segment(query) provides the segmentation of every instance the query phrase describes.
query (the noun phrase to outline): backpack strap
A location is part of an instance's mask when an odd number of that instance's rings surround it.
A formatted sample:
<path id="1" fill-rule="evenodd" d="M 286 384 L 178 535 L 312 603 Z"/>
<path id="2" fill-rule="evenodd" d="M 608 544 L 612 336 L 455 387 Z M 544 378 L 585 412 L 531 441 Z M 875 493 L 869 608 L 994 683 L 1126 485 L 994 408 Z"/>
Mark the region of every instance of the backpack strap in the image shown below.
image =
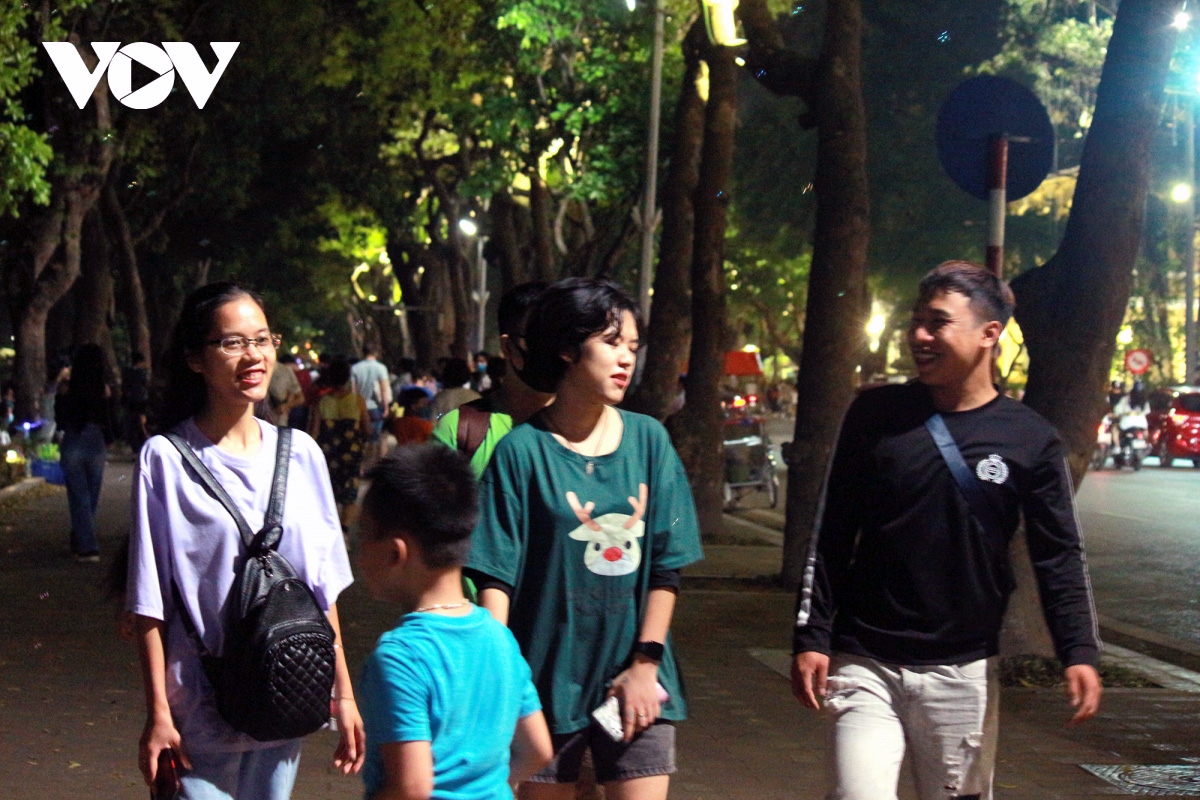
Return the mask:
<path id="1" fill-rule="evenodd" d="M 192 470 L 203 485 L 225 508 L 232 516 L 237 526 L 244 544 L 249 550 L 255 539 L 255 535 L 232 499 L 208 469 L 200 460 L 191 447 L 178 433 L 171 431 L 164 434 L 180 453 L 184 461 Z"/>
<path id="2" fill-rule="evenodd" d="M 172 430 L 164 435 L 175 447 L 203 485 L 225 508 L 233 518 L 248 552 L 253 553 L 263 549 L 276 549 L 282 534 L 282 518 L 286 493 L 292 429 L 279 427 L 275 466 L 269 502 L 262 529 L 255 535 L 232 499 L 183 438 Z"/>
<path id="3" fill-rule="evenodd" d="M 274 471 L 269 503 L 262 530 L 256 535 L 251 552 L 257 552 L 260 548 L 273 550 L 277 548 L 282 535 L 282 521 L 285 502 L 291 449 L 292 429 L 288 427 L 279 427 Z"/>
<path id="4" fill-rule="evenodd" d="M 457 449 L 466 455 L 468 459 L 472 458 L 485 439 L 490 426 L 491 412 L 480 408 L 476 405 L 480 401 L 473 401 L 458 407 L 459 414 L 456 431 L 457 437 Z"/>
<path id="5" fill-rule="evenodd" d="M 994 535 L 1000 535 L 1003 530 L 1002 524 L 993 507 L 984 494 L 973 472 L 965 461 L 942 416 L 936 412 L 926 420 L 925 425 L 931 435 L 962 494 L 967 501 L 973 515 L 985 530 Z"/>

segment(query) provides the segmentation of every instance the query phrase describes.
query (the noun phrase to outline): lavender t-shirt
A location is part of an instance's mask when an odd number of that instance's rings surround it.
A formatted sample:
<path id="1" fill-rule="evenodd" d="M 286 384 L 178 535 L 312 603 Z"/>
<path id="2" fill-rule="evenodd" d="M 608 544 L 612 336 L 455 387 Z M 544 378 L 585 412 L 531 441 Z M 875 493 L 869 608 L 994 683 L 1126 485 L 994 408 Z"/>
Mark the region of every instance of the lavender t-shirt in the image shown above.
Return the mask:
<path id="1" fill-rule="evenodd" d="M 244 545 L 230 513 L 195 479 L 175 447 L 163 436 L 154 436 L 142 448 L 134 489 L 127 608 L 136 614 L 166 621 L 166 692 L 172 715 L 189 752 L 231 752 L 258 749 L 278 744 L 259 742 L 232 729 L 218 714 L 194 644 L 176 610 L 171 585 L 172 578 L 207 650 L 222 653 L 224 611 Z M 313 589 L 320 604 L 327 609 L 353 580 L 325 460 L 317 444 L 303 432 L 293 432 L 280 552 Z M 189 444 L 233 500 L 253 531 L 261 529 L 268 503 L 278 436 L 277 428 L 259 420 L 263 443 L 257 453 L 249 457 L 231 455 L 210 442 L 189 418 L 175 429 Z"/>

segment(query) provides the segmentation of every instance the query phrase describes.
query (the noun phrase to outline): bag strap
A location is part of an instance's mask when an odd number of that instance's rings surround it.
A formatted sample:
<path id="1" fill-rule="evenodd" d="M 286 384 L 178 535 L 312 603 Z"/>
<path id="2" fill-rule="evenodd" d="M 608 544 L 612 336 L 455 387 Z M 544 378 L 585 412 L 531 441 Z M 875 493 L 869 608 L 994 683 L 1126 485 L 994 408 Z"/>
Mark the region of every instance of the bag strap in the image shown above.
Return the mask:
<path id="1" fill-rule="evenodd" d="M 490 426 L 491 412 L 480 409 L 475 404 L 480 401 L 473 401 L 458 407 L 459 414 L 456 432 L 458 450 L 466 455 L 468 459 L 472 458 L 485 439 Z"/>
<path id="2" fill-rule="evenodd" d="M 994 509 L 984 494 L 973 472 L 965 461 L 942 416 L 936 412 L 924 422 L 953 477 L 973 514 L 986 531 L 995 535 L 1001 534 L 1003 530 L 1002 524 Z"/>
<path id="3" fill-rule="evenodd" d="M 292 431 L 291 427 L 279 427 L 274 471 L 269 502 L 262 529 L 256 536 L 251 551 L 257 552 L 261 549 L 276 549 L 282 536 L 282 522 L 285 503 L 290 457 Z"/>
<path id="4" fill-rule="evenodd" d="M 183 438 L 177 432 L 171 431 L 164 434 L 180 453 L 184 461 L 192 470 L 203 485 L 225 508 L 232 516 L 239 530 L 243 542 L 248 549 L 255 539 L 255 535 L 232 499 Z"/>
<path id="5" fill-rule="evenodd" d="M 258 534 L 254 533 L 232 499 L 183 438 L 172 430 L 164 435 L 175 447 L 203 485 L 225 508 L 234 519 L 247 552 L 258 552 L 260 548 L 273 549 L 277 547 L 282 534 L 282 519 L 285 500 L 292 432 L 290 428 L 278 428 L 279 436 L 276 453 L 276 460 L 269 501 L 263 527 Z"/>

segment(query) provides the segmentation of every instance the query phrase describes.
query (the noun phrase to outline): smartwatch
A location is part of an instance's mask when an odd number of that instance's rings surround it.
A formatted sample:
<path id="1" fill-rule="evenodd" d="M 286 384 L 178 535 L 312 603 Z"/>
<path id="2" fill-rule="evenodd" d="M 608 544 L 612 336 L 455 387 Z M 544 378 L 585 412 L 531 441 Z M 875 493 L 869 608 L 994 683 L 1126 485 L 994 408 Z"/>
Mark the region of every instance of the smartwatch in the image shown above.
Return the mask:
<path id="1" fill-rule="evenodd" d="M 651 641 L 639 641 L 632 647 L 632 653 L 644 656 L 650 660 L 660 664 L 663 659 L 665 647 L 663 643 Z"/>

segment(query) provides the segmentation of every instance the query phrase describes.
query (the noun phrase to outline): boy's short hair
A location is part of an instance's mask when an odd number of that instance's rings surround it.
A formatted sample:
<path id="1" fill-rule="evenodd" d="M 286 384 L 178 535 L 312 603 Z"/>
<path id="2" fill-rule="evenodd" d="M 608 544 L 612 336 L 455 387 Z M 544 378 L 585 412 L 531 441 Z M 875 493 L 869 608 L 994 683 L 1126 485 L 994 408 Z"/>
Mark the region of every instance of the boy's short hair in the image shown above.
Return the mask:
<path id="1" fill-rule="evenodd" d="M 362 509 L 378 526 L 379 538 L 404 532 L 419 544 L 424 564 L 436 570 L 459 566 L 465 561 L 477 515 L 476 481 L 468 460 L 455 450 L 437 444 L 404 445 L 378 462 L 366 475 L 369 486 L 362 500 Z"/>
<path id="2" fill-rule="evenodd" d="M 980 322 L 998 321 L 1004 327 L 1012 317 L 1016 299 L 1008 285 L 983 266 L 966 261 L 952 260 L 940 264 L 924 276 L 919 285 L 917 305 L 927 302 L 939 293 L 953 291 L 969 298 L 971 308 Z"/>
<path id="3" fill-rule="evenodd" d="M 526 362 L 521 374 L 522 380 L 538 392 L 555 393 L 569 365 L 562 357 L 566 355 L 574 362 L 580 357 L 582 345 L 593 335 L 619 329 L 624 313 L 630 312 L 640 333 L 641 326 L 640 313 L 637 303 L 620 287 L 611 281 L 582 278 L 567 278 L 550 285 L 541 295 L 531 310 L 525 330 Z"/>

